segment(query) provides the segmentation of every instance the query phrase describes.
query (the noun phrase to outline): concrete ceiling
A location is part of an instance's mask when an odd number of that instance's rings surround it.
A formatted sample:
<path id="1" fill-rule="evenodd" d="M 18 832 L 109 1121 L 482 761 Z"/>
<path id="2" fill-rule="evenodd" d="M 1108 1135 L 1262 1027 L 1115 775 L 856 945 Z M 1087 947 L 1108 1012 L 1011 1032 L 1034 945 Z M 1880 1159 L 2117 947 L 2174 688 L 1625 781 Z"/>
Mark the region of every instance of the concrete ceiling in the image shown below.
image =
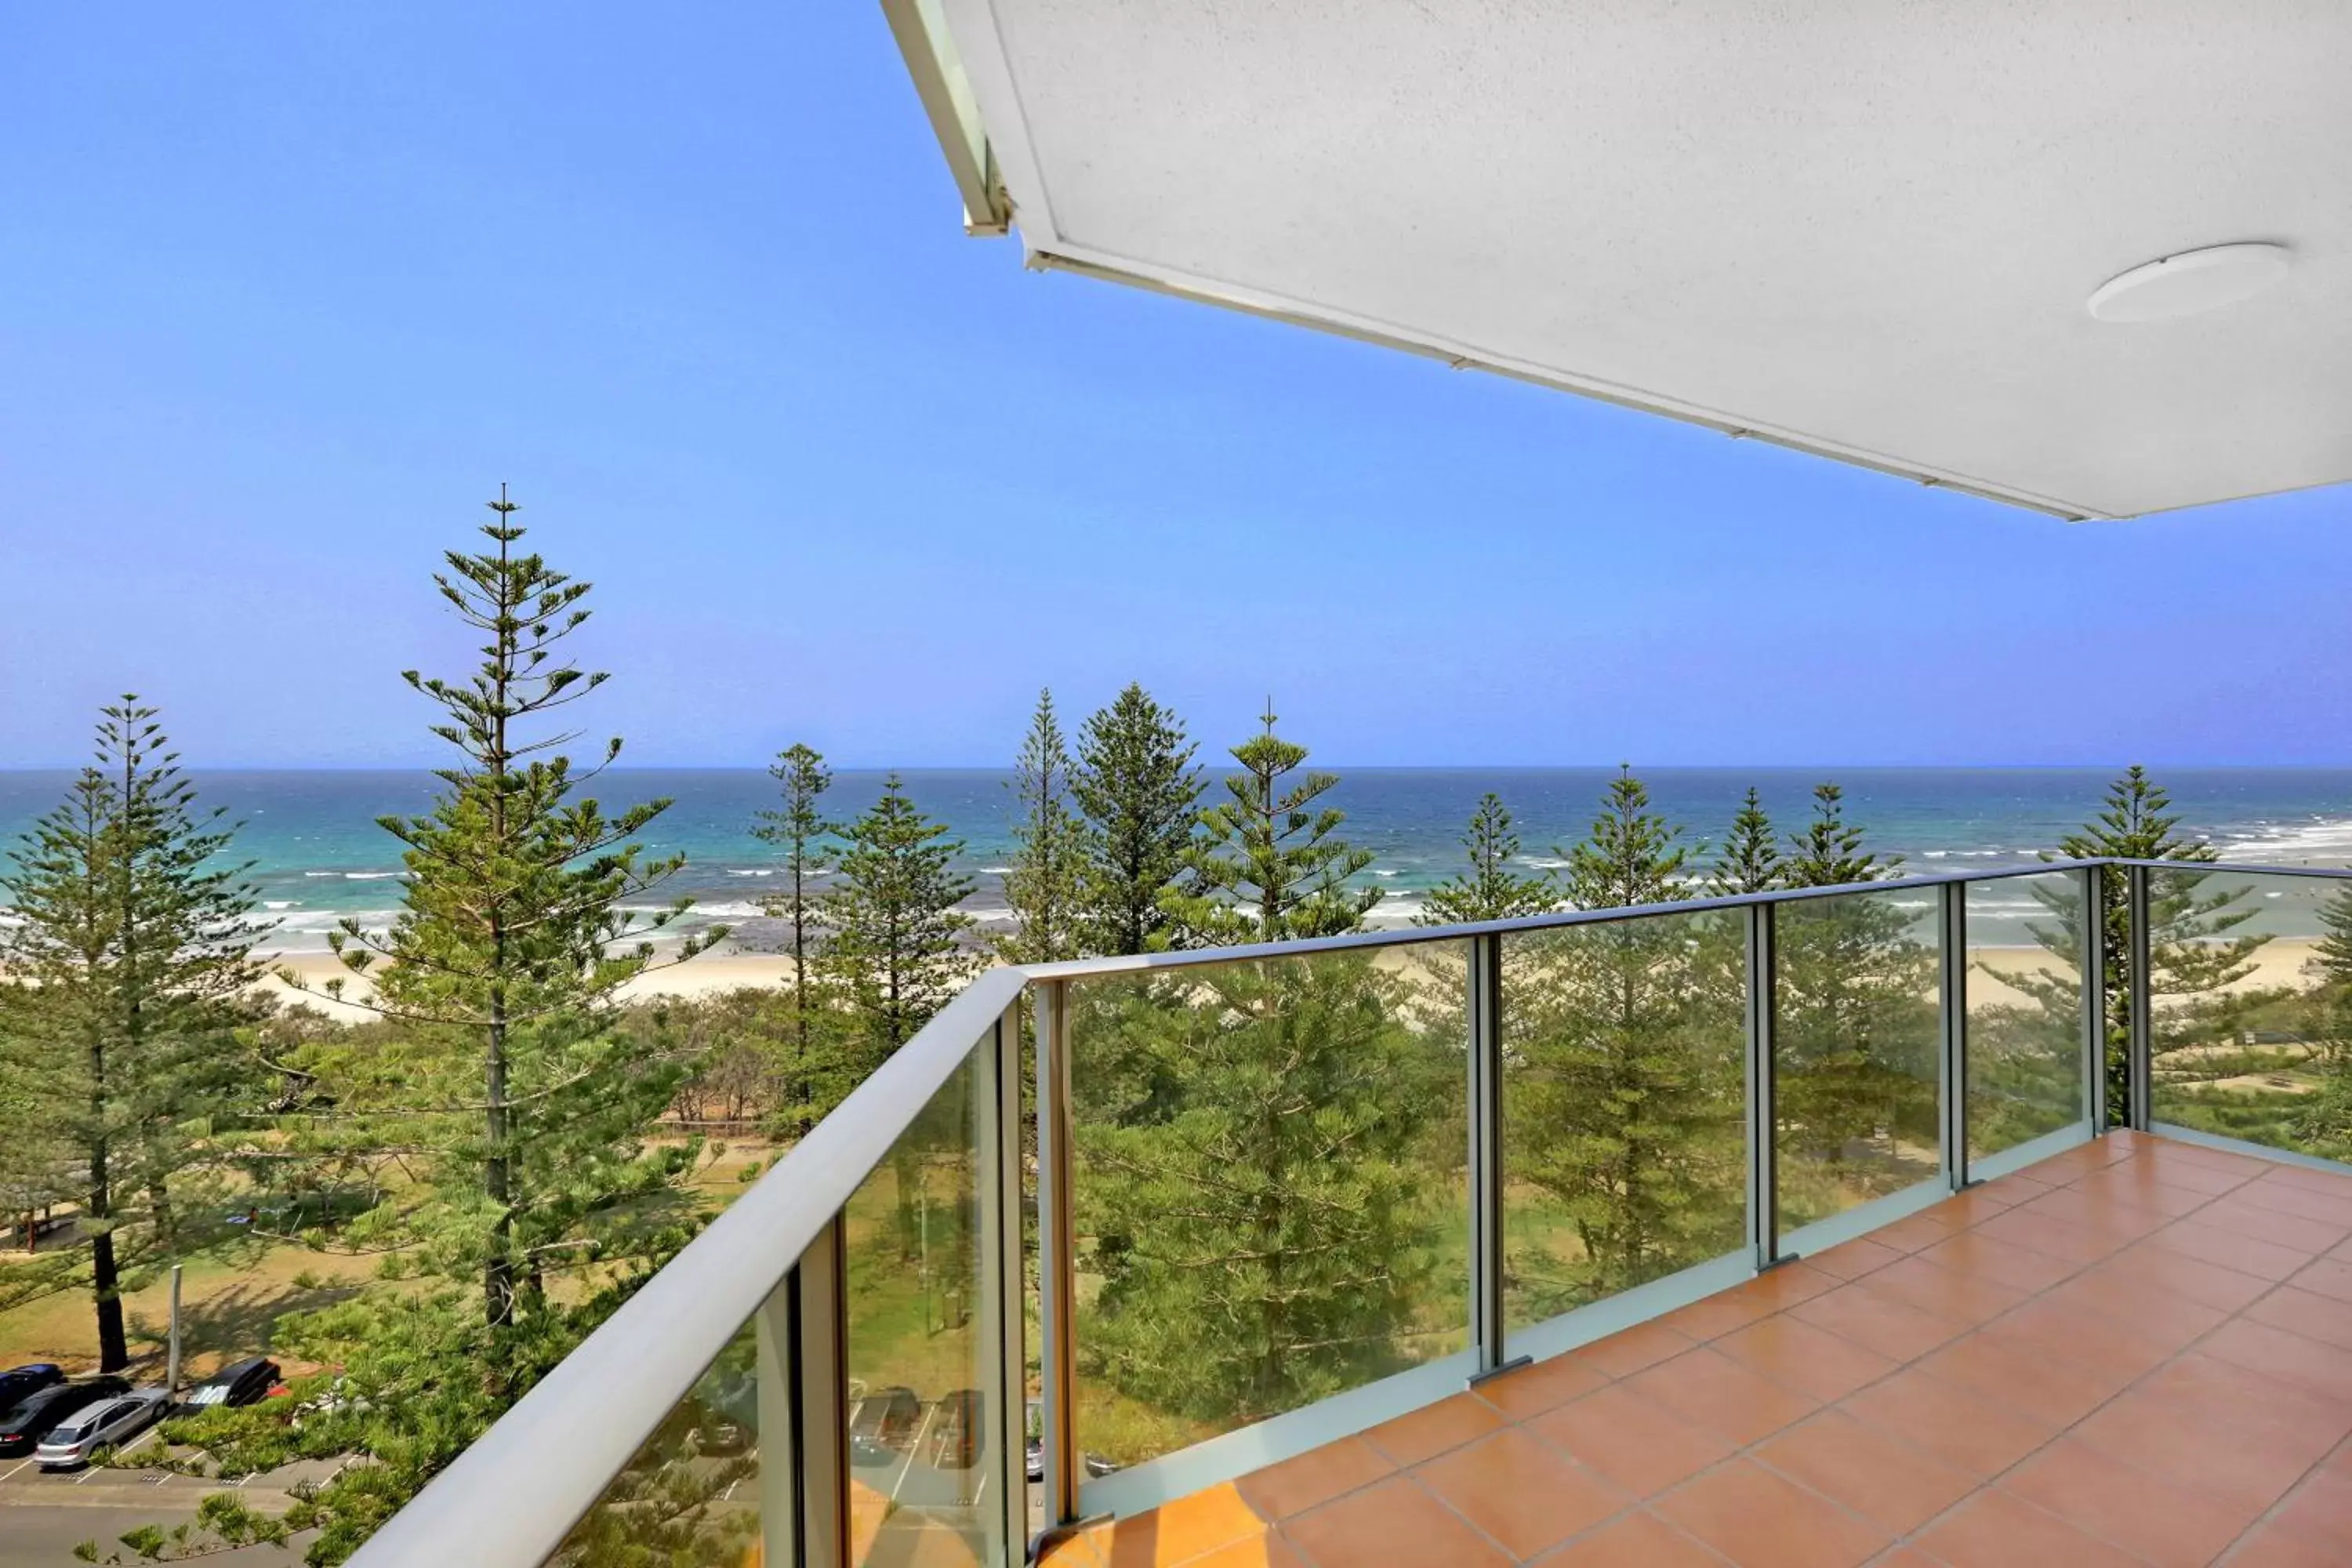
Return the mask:
<path id="1" fill-rule="evenodd" d="M 2352 479 L 2352 0 L 885 0 L 927 15 L 938 59 L 915 65 L 966 104 L 1033 264 L 1073 266 L 1382 341 L 2068 516 L 2124 516 Z M 2104 280 L 2136 265 L 2193 247 L 2251 239 L 2289 246 L 2294 263 L 2283 284 L 2204 315 L 2128 326 L 2093 321 L 2084 301 Z"/>

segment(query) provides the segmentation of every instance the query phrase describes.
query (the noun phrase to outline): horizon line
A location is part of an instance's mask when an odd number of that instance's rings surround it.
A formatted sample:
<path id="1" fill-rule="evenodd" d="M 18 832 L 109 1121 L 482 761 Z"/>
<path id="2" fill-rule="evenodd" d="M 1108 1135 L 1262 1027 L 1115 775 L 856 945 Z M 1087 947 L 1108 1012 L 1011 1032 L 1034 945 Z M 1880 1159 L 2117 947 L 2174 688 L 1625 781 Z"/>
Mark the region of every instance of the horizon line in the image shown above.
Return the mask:
<path id="1" fill-rule="evenodd" d="M 1409 772 L 1452 773 L 1614 772 L 1624 765 L 1636 773 L 1670 772 L 1751 773 L 1811 773 L 1824 770 L 1885 772 L 2116 772 L 2137 765 L 2151 771 L 2352 771 L 2352 762 L 2222 762 L 2171 760 L 2128 762 L 1879 762 L 1848 761 L 1796 763 L 1333 763 L 1314 764 L 1314 771 L 1339 773 Z M 193 762 L 183 759 L 180 764 L 186 773 L 432 773 L 441 765 L 431 763 L 313 763 Z M 1004 763 L 874 763 L 826 761 L 835 773 L 1013 773 L 1014 765 Z M 667 772 L 767 773 L 767 763 L 719 763 L 632 762 L 593 770 L 597 773 Z M 0 763 L 0 774 L 75 773 L 88 763 L 75 762 Z M 1214 758 L 1202 758 L 1195 765 L 1211 772 L 1220 765 Z"/>

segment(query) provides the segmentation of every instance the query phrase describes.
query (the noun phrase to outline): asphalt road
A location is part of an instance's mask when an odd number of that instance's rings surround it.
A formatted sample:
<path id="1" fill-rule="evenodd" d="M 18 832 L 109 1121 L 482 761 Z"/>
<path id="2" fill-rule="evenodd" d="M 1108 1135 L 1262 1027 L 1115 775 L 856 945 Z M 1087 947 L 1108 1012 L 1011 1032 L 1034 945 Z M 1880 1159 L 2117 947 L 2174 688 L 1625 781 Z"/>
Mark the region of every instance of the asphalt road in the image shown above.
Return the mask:
<path id="1" fill-rule="evenodd" d="M 0 1510 L 0 1568 L 73 1568 L 75 1545 L 94 1539 L 101 1548 L 100 1562 L 121 1534 L 145 1523 L 168 1527 L 190 1516 L 193 1509 L 160 1510 L 152 1507 L 73 1506 L 16 1503 L 13 1500 Z M 285 1568 L 300 1563 L 300 1552 L 273 1547 L 251 1547 L 202 1558 L 205 1564 Z M 140 1561 L 126 1550 L 122 1552 L 126 1563 Z"/>
<path id="2" fill-rule="evenodd" d="M 282 1512 L 290 1500 L 287 1489 L 301 1479 L 324 1481 L 335 1467 L 310 1461 L 236 1483 L 200 1479 L 157 1469 L 115 1467 L 46 1472 L 29 1459 L 0 1460 L 0 1568 L 67 1568 L 76 1544 L 95 1541 L 103 1552 L 116 1548 L 121 1534 L 142 1525 L 172 1526 L 192 1517 L 201 1498 L 216 1491 L 236 1489 L 249 1505 L 265 1513 Z M 856 1465 L 851 1474 L 915 1516 L 934 1510 L 957 1522 L 985 1494 L 984 1475 L 925 1461 L 949 1458 L 931 1406 L 902 1448 L 892 1449 L 884 1463 Z M 289 1568 L 301 1560 L 299 1548 L 255 1547 L 203 1558 L 228 1568 Z M 1042 1522 L 1040 1489 L 1030 1488 L 1032 1531 Z M 156 1440 L 151 1431 L 121 1457 L 135 1462 L 141 1448 Z"/>
<path id="3" fill-rule="evenodd" d="M 28 1458 L 0 1460 L 0 1568 L 54 1568 L 73 1563 L 72 1547 L 94 1540 L 104 1552 L 116 1547 L 120 1535 L 142 1525 L 170 1527 L 192 1517 L 201 1498 L 216 1491 L 236 1490 L 259 1512 L 281 1512 L 290 1500 L 286 1489 L 306 1474 L 322 1479 L 333 1467 L 309 1463 L 237 1483 L 209 1481 L 160 1470 L 91 1467 L 69 1471 L 45 1471 Z M 204 1558 L 208 1564 L 298 1564 L 300 1552 L 276 1548 L 249 1548 Z M 154 1440 L 151 1433 L 126 1450 L 125 1458 L 136 1459 L 139 1448 Z"/>

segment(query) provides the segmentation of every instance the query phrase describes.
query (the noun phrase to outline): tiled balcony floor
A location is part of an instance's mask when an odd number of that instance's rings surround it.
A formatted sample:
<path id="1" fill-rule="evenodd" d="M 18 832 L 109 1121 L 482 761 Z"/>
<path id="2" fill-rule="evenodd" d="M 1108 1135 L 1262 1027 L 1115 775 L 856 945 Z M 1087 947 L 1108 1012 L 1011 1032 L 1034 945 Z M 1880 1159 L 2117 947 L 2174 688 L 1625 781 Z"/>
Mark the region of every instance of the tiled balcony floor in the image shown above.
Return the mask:
<path id="1" fill-rule="evenodd" d="M 1474 1568 L 1519 1563 L 1559 1568 L 1811 1568 L 2231 1563 L 2234 1568 L 2345 1568 L 2352 1546 L 2352 1179 L 2120 1132 L 1674 1313 L 1265 1470 L 1067 1541 L 1049 1555 L 1055 1568 Z"/>

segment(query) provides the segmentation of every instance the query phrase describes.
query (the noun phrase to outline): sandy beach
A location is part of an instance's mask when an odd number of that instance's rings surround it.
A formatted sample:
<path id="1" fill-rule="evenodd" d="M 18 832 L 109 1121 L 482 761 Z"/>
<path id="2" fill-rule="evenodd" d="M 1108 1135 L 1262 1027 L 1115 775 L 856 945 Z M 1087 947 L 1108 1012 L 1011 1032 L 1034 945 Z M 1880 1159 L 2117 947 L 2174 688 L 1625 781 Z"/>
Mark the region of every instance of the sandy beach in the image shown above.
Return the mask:
<path id="1" fill-rule="evenodd" d="M 2002 975 L 2026 974 L 2056 967 L 2050 954 L 2038 947 L 1971 948 L 1970 1002 L 1993 1005 L 2021 1002 L 2025 998 L 1998 979 Z M 2313 984 L 2305 971 L 2315 950 L 2315 939 L 2281 937 L 2269 942 L 2251 957 L 2252 973 L 2229 990 L 2235 993 L 2273 988 L 2305 989 Z"/>
<path id="2" fill-rule="evenodd" d="M 660 995 L 698 997 L 745 987 L 773 985 L 789 979 L 793 967 L 789 956 L 722 951 L 709 952 L 687 963 L 661 968 L 625 986 L 623 995 L 631 999 Z M 365 1006 L 329 999 L 323 988 L 331 979 L 344 979 L 346 998 L 364 997 L 371 990 L 364 981 L 353 977 L 331 953 L 311 951 L 267 960 L 271 971 L 289 971 L 310 989 L 300 990 L 272 975 L 260 988 L 284 1001 L 303 1004 L 341 1022 L 362 1022 L 374 1016 Z"/>
<path id="3" fill-rule="evenodd" d="M 719 950 L 648 973 L 625 989 L 623 995 L 633 999 L 657 995 L 699 997 L 745 987 L 775 985 L 789 980 L 792 963 L 787 956 Z M 311 988 L 305 994 L 273 977 L 263 988 L 289 1002 L 301 1002 L 341 1021 L 362 1021 L 373 1016 L 362 1006 L 331 1001 L 322 991 L 326 981 L 341 976 L 349 981 L 346 995 L 363 996 L 368 989 L 328 953 L 310 951 L 269 961 L 273 969 L 289 970 Z M 1981 1005 L 2022 1004 L 2025 998 L 1998 977 L 2053 967 L 2051 955 L 2042 949 L 2026 947 L 1971 948 L 1970 1001 Z M 2232 989 L 2303 988 L 2311 984 L 2305 971 L 2315 944 L 2310 938 L 2278 938 L 2256 952 L 2252 973 Z"/>

